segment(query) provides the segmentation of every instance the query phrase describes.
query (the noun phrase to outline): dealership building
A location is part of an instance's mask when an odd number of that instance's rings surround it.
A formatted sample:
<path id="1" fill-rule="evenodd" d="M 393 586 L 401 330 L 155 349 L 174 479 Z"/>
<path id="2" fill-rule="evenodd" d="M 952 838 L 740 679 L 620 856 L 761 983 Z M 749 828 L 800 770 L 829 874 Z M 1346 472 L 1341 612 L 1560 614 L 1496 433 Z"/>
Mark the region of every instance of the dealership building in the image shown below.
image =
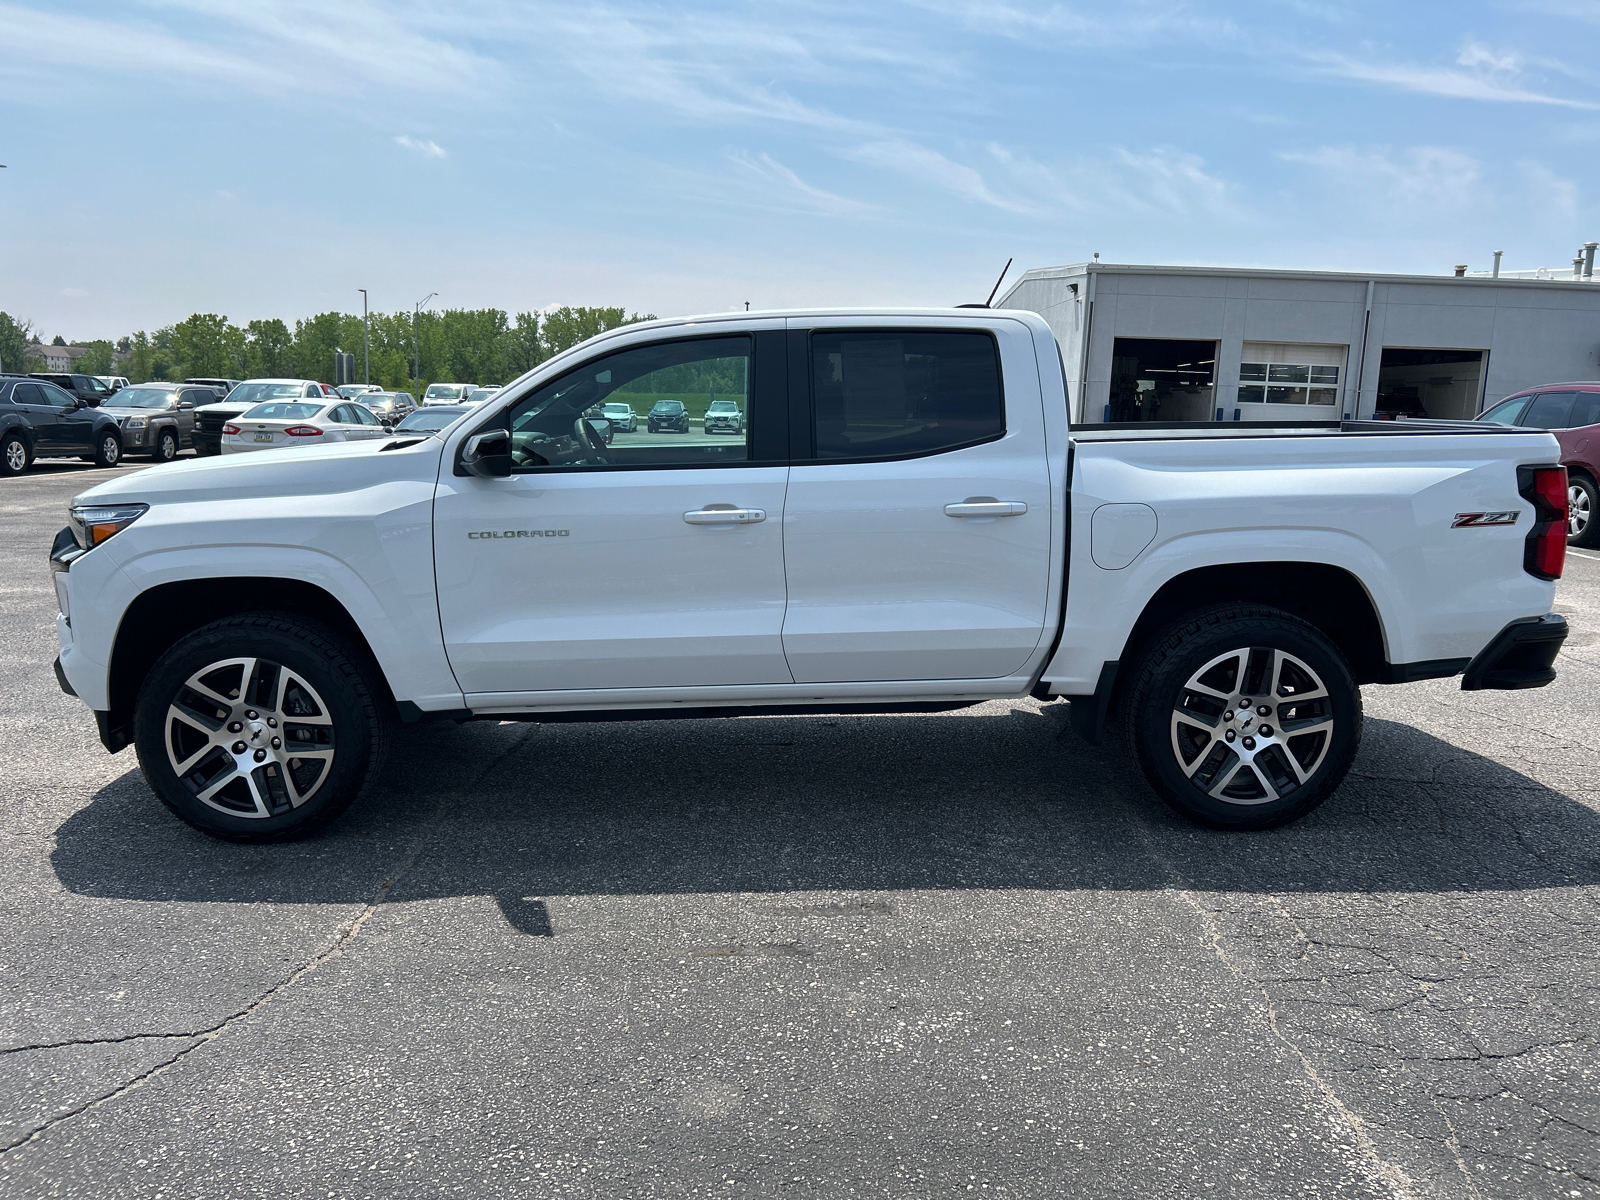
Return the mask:
<path id="1" fill-rule="evenodd" d="M 1097 262 L 1027 271 L 995 307 L 1036 311 L 1047 321 L 1061 346 L 1075 422 L 1136 421 L 1330 420 L 1371 417 L 1377 412 L 1457 419 L 1471 418 L 1502 397 L 1534 384 L 1600 378 L 1600 276 L 1556 278 L 1402 275 L 1101 264 Z"/>

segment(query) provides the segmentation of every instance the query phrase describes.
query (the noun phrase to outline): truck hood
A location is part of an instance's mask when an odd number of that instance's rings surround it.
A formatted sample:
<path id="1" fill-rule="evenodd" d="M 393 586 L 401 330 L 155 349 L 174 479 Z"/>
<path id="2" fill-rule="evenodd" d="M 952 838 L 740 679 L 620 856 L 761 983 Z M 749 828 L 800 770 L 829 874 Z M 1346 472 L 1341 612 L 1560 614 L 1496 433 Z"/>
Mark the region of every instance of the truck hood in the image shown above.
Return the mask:
<path id="1" fill-rule="evenodd" d="M 415 480 L 421 473 L 436 476 L 444 442 L 431 436 L 393 451 L 384 450 L 394 439 L 340 443 L 259 453 L 180 460 L 152 469 L 124 474 L 92 487 L 74 498 L 74 503 L 96 502 L 187 503 L 213 500 L 300 495 L 324 495 L 358 491 L 394 480 Z"/>
<path id="2" fill-rule="evenodd" d="M 103 404 L 99 406 L 99 411 L 109 414 L 119 419 L 131 416 L 140 416 L 153 417 L 162 415 L 171 416 L 178 415 L 173 410 L 163 409 L 151 409 L 131 407 L 123 407 L 112 405 Z"/>

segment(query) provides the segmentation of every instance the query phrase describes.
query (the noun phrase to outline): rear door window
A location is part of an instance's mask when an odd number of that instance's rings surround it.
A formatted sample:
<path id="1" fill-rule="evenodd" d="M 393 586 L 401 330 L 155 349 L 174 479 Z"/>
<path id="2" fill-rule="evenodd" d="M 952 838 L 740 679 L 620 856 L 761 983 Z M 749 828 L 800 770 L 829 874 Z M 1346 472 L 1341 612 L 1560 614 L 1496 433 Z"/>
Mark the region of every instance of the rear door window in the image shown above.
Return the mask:
<path id="1" fill-rule="evenodd" d="M 1574 393 L 1568 392 L 1537 393 L 1521 422 L 1522 426 L 1546 429 L 1562 429 L 1568 427 L 1568 418 L 1573 405 Z"/>
<path id="2" fill-rule="evenodd" d="M 1002 384 L 997 347 L 992 336 L 982 332 L 940 332 L 916 330 L 817 331 L 811 335 L 811 382 L 816 460 L 872 460 L 938 453 L 999 438 L 1004 432 Z"/>

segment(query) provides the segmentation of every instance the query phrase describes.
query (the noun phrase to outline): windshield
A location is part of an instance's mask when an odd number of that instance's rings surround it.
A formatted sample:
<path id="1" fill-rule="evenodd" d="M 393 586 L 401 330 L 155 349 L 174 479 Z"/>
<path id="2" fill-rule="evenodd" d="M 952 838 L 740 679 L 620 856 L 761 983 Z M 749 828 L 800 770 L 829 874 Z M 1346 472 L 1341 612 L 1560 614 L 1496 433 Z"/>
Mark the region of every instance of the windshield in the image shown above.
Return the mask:
<path id="1" fill-rule="evenodd" d="M 371 390 L 367 385 L 343 385 L 336 388 L 336 391 L 342 396 L 348 399 L 367 393 Z"/>
<path id="2" fill-rule="evenodd" d="M 711 402 L 708 411 L 715 412 L 731 412 L 735 413 L 739 412 L 737 403 L 732 401 L 719 400 Z"/>
<path id="3" fill-rule="evenodd" d="M 287 382 L 285 383 L 244 383 L 233 389 L 228 396 L 230 402 L 254 405 L 270 400 L 287 399 L 303 396 L 303 384 Z"/>
<path id="4" fill-rule="evenodd" d="M 631 412 L 630 406 L 622 403 L 609 403 L 602 406 L 602 411 L 607 414 L 611 414 L 626 415 Z"/>
<path id="5" fill-rule="evenodd" d="M 676 413 L 682 411 L 684 406 L 680 401 L 658 401 L 654 407 L 654 411 L 660 413 Z"/>
<path id="6" fill-rule="evenodd" d="M 117 394 L 110 406 L 149 409 L 164 409 L 175 396 L 175 391 L 159 388 L 132 387 L 123 389 Z"/>
<path id="7" fill-rule="evenodd" d="M 395 427 L 397 431 L 432 432 L 442 429 L 451 424 L 462 414 L 453 410 L 436 408 L 431 410 L 420 410 L 408 416 Z"/>
<path id="8" fill-rule="evenodd" d="M 367 406 L 373 408 L 387 407 L 395 403 L 397 398 L 394 394 L 370 392 L 361 395 L 361 402 Z"/>
<path id="9" fill-rule="evenodd" d="M 480 388 L 472 391 L 468 398 L 469 402 L 476 403 L 482 402 L 494 396 L 498 390 L 493 388 Z"/>
<path id="10" fill-rule="evenodd" d="M 306 420 L 314 417 L 326 406 L 314 403 L 265 403 L 257 406 L 241 414 L 237 420 L 255 419 L 266 420 Z"/>
<path id="11" fill-rule="evenodd" d="M 425 398 L 435 399 L 440 398 L 460 398 L 466 389 L 464 385 L 450 384 L 434 384 L 429 386 L 425 393 Z"/>

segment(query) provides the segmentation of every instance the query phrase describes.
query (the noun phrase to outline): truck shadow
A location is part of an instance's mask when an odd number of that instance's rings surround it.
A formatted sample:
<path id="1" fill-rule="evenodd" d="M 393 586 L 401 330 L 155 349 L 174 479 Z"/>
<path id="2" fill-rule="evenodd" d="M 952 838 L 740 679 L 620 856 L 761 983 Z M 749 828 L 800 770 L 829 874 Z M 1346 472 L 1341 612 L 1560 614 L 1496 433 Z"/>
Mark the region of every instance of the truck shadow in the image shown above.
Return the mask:
<path id="1" fill-rule="evenodd" d="M 1122 753 L 1086 748 L 1064 729 L 1064 706 L 1019 705 L 992 715 L 766 719 L 529 727 L 491 724 L 411 727 L 379 786 L 325 835 L 292 845 L 242 846 L 213 841 L 181 825 L 158 804 L 135 769 L 108 786 L 58 829 L 51 863 L 64 888 L 81 895 L 149 901 L 365 903 L 387 883 L 392 901 L 482 894 L 495 897 L 510 923 L 530 934 L 550 933 L 542 898 L 566 895 L 927 889 L 1166 889 L 1253 892 L 1421 892 L 1535 889 L 1600 883 L 1600 813 L 1509 768 L 1406 726 L 1371 719 L 1358 765 L 1339 793 L 1308 819 L 1269 834 L 1223 834 L 1191 826 L 1161 805 Z"/>

